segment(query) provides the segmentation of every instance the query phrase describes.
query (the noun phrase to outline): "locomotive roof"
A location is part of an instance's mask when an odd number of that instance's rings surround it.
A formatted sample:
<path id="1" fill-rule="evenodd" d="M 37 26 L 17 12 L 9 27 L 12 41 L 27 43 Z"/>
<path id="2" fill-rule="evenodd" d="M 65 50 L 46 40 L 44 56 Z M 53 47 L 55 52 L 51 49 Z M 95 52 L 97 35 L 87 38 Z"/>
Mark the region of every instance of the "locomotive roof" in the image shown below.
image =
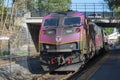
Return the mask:
<path id="1" fill-rule="evenodd" d="M 69 10 L 67 11 L 55 12 L 51 13 L 52 16 L 52 14 L 55 15 L 61 15 L 59 14 L 64 15 L 71 15 L 75 13 L 78 13 L 83 15 L 85 15 L 77 11 Z"/>

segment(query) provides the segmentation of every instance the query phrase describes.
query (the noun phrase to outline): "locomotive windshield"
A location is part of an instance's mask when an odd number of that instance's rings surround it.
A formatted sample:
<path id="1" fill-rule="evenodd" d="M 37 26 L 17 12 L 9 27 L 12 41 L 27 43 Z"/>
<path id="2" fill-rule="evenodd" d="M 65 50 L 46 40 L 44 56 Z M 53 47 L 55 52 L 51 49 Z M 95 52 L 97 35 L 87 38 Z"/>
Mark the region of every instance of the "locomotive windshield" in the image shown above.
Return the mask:
<path id="1" fill-rule="evenodd" d="M 56 18 L 49 18 L 51 19 L 46 19 L 44 23 L 44 26 L 47 27 L 57 27 L 58 25 L 58 19 Z"/>
<path id="2" fill-rule="evenodd" d="M 64 19 L 64 25 L 80 25 L 81 21 L 81 18 L 79 17 L 68 17 Z"/>

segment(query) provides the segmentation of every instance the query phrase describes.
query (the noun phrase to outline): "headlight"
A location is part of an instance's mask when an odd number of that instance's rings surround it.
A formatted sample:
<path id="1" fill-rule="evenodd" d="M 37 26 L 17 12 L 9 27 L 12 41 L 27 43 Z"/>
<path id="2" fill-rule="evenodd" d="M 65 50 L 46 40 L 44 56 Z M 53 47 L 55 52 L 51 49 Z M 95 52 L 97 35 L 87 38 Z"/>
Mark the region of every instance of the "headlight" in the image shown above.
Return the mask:
<path id="1" fill-rule="evenodd" d="M 73 33 L 73 30 L 66 30 L 66 33 Z"/>
<path id="2" fill-rule="evenodd" d="M 50 48 L 49 45 L 46 45 L 46 49 L 49 49 Z"/>
<path id="3" fill-rule="evenodd" d="M 70 34 L 75 32 L 75 28 L 64 28 L 63 31 L 64 34 Z"/>
<path id="4" fill-rule="evenodd" d="M 51 34 L 55 34 L 55 30 L 46 30 L 45 33 L 51 35 Z"/>
<path id="5" fill-rule="evenodd" d="M 70 49 L 71 47 L 72 49 L 76 47 L 76 45 L 77 44 L 73 43 L 70 45 Z"/>

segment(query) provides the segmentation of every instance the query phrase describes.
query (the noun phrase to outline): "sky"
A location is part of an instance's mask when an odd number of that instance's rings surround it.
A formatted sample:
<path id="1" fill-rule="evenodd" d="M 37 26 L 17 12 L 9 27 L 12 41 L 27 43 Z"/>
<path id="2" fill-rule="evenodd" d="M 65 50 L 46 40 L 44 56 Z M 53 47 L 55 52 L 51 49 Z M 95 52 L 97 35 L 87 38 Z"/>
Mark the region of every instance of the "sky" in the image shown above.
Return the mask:
<path id="1" fill-rule="evenodd" d="M 74 10 L 85 12 L 85 11 L 88 12 L 94 12 L 92 11 L 97 12 L 103 12 L 104 11 L 109 12 L 110 10 L 108 8 L 107 3 L 106 5 L 104 0 L 72 0 L 72 5 L 71 9 Z M 103 3 L 104 3 L 104 4 L 103 5 Z"/>
<path id="2" fill-rule="evenodd" d="M 74 3 L 104 3 L 104 0 L 71 0 L 73 4 Z M 12 0 L 10 0 L 9 5 L 13 4 L 12 3 Z M 5 2 L 6 4 L 8 0 L 5 0 Z"/>
<path id="3" fill-rule="evenodd" d="M 99 11 L 97 12 L 102 11 L 100 12 L 105 11 L 109 11 L 108 6 L 104 5 L 103 7 L 103 4 L 101 3 L 105 3 L 104 0 L 71 0 L 72 2 L 71 10 L 72 8 L 72 10 L 83 11 L 84 12 L 85 11 L 89 11 L 87 12 L 92 11 Z M 12 4 L 12 0 L 9 0 L 10 2 L 9 1 L 9 6 L 10 8 Z M 5 0 L 5 3 L 6 5 L 8 0 Z M 93 4 L 95 3 L 100 3 L 98 4 Z M 85 4 L 82 3 L 87 3 Z M 104 9 L 102 8 L 104 7 Z M 95 6 L 94 7 L 94 5 L 95 5 Z"/>
<path id="4" fill-rule="evenodd" d="M 104 0 L 72 0 L 72 3 L 104 3 Z"/>
<path id="5" fill-rule="evenodd" d="M 10 8 L 12 5 L 12 0 L 9 0 L 9 3 L 8 4 Z M 5 6 L 7 5 L 8 0 L 4 0 Z"/>

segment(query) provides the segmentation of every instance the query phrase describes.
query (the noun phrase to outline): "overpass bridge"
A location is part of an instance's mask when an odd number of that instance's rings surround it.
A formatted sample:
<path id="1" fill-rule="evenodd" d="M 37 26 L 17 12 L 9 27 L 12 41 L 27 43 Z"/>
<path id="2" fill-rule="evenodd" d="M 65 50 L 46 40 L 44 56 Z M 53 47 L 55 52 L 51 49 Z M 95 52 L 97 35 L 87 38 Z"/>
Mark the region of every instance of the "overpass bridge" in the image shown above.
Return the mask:
<path id="1" fill-rule="evenodd" d="M 120 18 L 119 15 L 120 13 L 114 12 L 110 10 L 109 9 L 107 3 L 72 3 L 71 6 L 71 10 L 78 11 L 84 14 L 85 14 L 85 16 L 89 18 L 89 20 L 95 23 L 100 26 L 105 27 L 119 27 Z M 33 26 L 33 22 L 35 22 L 35 25 L 38 20 L 41 24 L 40 20 L 41 22 L 41 18 L 38 17 L 38 14 L 37 15 L 34 13 L 31 13 L 31 18 L 27 18 L 26 20 L 28 24 L 29 23 L 31 22 Z M 50 13 L 45 10 L 46 11 L 40 14 L 39 15 L 40 17 L 41 15 L 41 17 L 46 15 Z M 36 12 L 36 13 L 40 13 L 41 12 Z"/>
<path id="2" fill-rule="evenodd" d="M 87 17 L 89 21 L 96 23 L 98 26 L 105 27 L 119 27 L 120 23 L 120 17 L 112 16 L 90 16 L 90 18 L 88 14 L 88 17 L 86 14 L 86 18 Z M 26 18 L 26 22 L 30 27 L 30 25 L 35 26 L 40 26 L 42 22 L 42 17 L 29 17 L 31 18 Z M 87 13 L 87 12 L 86 11 L 86 13 Z M 107 13 L 108 15 L 108 12 Z M 110 13 L 111 13 L 111 12 L 110 11 Z"/>
<path id="3" fill-rule="evenodd" d="M 119 18 L 120 13 L 114 12 L 110 10 L 107 4 L 108 3 L 72 3 L 71 7 L 72 5 L 71 9 L 77 11 L 81 12 L 87 16 L 85 17 L 88 17 L 90 21 L 94 22 L 95 23 L 100 26 L 105 27 L 119 27 L 120 17 Z"/>
<path id="4" fill-rule="evenodd" d="M 89 20 L 95 23 L 99 26 L 104 27 L 102 28 L 107 27 L 120 27 L 120 17 L 119 19 L 113 18 L 89 18 Z"/>

